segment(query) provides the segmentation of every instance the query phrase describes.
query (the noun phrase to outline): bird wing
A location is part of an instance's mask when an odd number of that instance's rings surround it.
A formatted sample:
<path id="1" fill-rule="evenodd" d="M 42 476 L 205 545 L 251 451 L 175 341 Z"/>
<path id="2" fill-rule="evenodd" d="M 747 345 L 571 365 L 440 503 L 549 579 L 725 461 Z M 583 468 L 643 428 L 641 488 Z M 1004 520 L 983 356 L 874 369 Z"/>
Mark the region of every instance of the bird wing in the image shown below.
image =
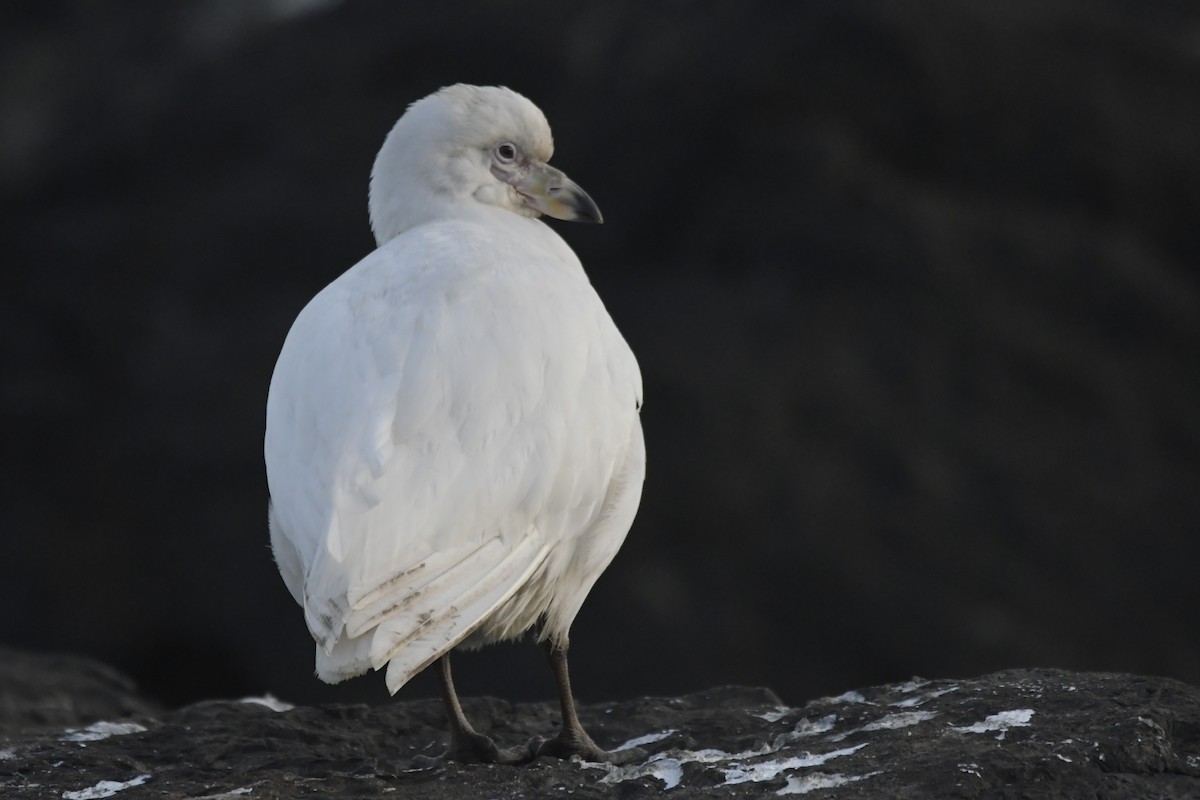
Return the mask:
<path id="1" fill-rule="evenodd" d="M 289 333 L 272 379 L 268 405 L 266 454 L 272 501 L 272 540 L 289 589 L 304 605 L 307 624 L 318 644 L 318 675 L 334 681 L 389 663 L 388 684 L 392 691 L 464 639 L 529 581 L 563 540 L 586 529 L 601 511 L 614 472 L 622 463 L 642 392 L 637 365 L 569 249 L 542 223 L 510 215 L 521 236 L 503 227 L 448 222 L 422 226 L 391 241 L 326 288 L 304 309 Z"/>

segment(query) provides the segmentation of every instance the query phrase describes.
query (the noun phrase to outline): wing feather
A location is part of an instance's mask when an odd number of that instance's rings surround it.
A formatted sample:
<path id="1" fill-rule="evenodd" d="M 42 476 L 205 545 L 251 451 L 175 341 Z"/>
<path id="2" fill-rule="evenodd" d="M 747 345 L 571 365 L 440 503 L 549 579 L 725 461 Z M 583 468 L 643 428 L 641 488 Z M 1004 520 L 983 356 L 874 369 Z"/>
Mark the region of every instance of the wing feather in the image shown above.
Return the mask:
<path id="1" fill-rule="evenodd" d="M 532 573 L 540 567 L 549 550 L 548 546 L 540 545 L 532 538 L 526 540 L 467 587 L 455 587 L 457 591 L 427 597 L 426 602 L 387 619 L 380 624 L 372 640 L 371 659 L 375 670 L 389 663 L 388 684 L 393 692 L 437 657 L 451 649 L 476 630 L 492 610 L 509 599 Z M 393 683 L 397 675 L 404 676 L 399 684 Z"/>
<path id="2" fill-rule="evenodd" d="M 415 611 L 414 606 L 432 606 L 436 612 L 436 604 L 448 597 L 453 598 L 464 592 L 487 571 L 488 565 L 509 557 L 508 549 L 498 536 L 476 546 L 457 551 L 451 558 L 462 556 L 448 566 L 425 561 L 420 565 L 384 582 L 379 589 L 371 593 L 372 602 L 363 602 L 352 608 L 345 620 L 346 634 L 356 638 L 384 621 L 410 611 L 417 617 L 428 618 L 433 611 Z"/>

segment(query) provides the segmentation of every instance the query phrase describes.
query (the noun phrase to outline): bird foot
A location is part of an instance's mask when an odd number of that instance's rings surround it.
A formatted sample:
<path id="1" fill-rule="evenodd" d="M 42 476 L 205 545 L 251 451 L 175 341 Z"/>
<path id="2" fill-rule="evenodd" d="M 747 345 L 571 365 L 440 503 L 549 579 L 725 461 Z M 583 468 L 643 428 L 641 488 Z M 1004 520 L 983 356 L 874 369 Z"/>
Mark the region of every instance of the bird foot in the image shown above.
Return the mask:
<path id="1" fill-rule="evenodd" d="M 475 732 L 463 733 L 452 738 L 449 749 L 444 757 L 448 760 L 464 763 L 482 763 L 510 765 L 527 763 L 537 757 L 529 745 L 501 749 L 490 737 Z"/>
<path id="2" fill-rule="evenodd" d="M 550 739 L 535 737 L 527 746 L 534 758 L 545 756 L 567 759 L 578 755 L 583 761 L 605 763 L 620 765 L 642 760 L 648 757 L 647 752 L 640 748 L 629 748 L 618 750 L 606 751 L 597 746 L 584 731 L 573 733 L 564 732 Z"/>

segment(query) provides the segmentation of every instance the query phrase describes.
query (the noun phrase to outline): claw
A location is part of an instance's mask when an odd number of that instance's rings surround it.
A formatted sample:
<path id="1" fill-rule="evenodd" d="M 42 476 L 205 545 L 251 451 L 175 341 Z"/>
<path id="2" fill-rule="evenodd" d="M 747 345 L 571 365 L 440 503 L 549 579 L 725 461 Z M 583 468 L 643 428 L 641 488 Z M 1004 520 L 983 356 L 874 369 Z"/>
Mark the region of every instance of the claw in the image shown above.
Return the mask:
<path id="1" fill-rule="evenodd" d="M 479 733 L 463 733 L 459 736 L 453 738 L 444 758 L 448 760 L 463 763 L 483 763 L 511 765 L 528 763 L 537 756 L 529 745 L 507 748 L 499 748 L 491 738 Z"/>
<path id="2" fill-rule="evenodd" d="M 604 750 L 597 746 L 586 733 L 581 731 L 573 735 L 564 733 L 552 738 L 535 737 L 527 746 L 534 758 L 545 756 L 567 759 L 578 755 L 583 761 L 621 765 L 646 759 L 648 755 L 646 751 L 637 747 L 610 751 Z"/>

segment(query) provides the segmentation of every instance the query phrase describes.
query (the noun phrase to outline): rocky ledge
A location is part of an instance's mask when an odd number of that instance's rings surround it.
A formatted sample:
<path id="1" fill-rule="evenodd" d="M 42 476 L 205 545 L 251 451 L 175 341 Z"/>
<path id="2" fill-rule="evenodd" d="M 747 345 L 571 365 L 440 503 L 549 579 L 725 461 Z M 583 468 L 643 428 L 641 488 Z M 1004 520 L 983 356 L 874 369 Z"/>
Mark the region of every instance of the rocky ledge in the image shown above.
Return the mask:
<path id="1" fill-rule="evenodd" d="M 120 675 L 85 660 L 0 652 L 0 796 L 7 798 L 199 798 L 394 797 L 431 798 L 548 797 L 741 797 L 804 794 L 817 798 L 1128 798 L 1200 798 L 1200 689 L 1171 680 L 1128 675 L 1016 669 L 967 680 L 922 680 L 862 689 L 790 708 L 767 689 L 727 687 L 676 698 L 651 698 L 585 706 L 582 719 L 600 744 L 644 748 L 647 757 L 625 767 L 543 759 L 521 767 L 456 764 L 439 758 L 445 737 L 441 707 L 432 700 L 349 706 L 293 707 L 272 698 L 208 701 L 166 712 L 141 699 Z M 465 702 L 478 727 L 506 744 L 551 732 L 558 718 L 551 704 L 511 704 L 491 698 Z"/>

